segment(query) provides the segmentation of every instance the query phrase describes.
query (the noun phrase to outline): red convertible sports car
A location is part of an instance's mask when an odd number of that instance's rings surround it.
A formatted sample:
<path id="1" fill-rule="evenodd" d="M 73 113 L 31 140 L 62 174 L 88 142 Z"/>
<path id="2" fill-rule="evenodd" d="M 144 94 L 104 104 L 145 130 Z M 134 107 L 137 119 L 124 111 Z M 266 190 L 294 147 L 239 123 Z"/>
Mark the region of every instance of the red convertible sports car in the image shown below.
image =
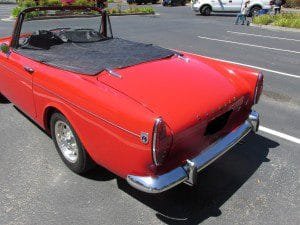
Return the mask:
<path id="1" fill-rule="evenodd" d="M 67 7 L 37 7 L 24 10 L 18 17 L 12 36 L 0 39 L 1 48 L 0 57 L 0 88 L 1 98 L 6 98 L 31 118 L 52 137 L 57 150 L 65 164 L 76 173 L 83 173 L 97 164 L 102 166 L 128 181 L 130 185 L 144 192 L 155 193 L 163 192 L 183 182 L 195 184 L 198 172 L 229 150 L 250 132 L 259 130 L 259 114 L 251 109 L 258 102 L 263 86 L 263 74 L 250 69 L 196 55 L 163 48 L 155 45 L 140 43 L 113 37 L 109 18 L 105 11 L 98 8 L 66 6 Z"/>

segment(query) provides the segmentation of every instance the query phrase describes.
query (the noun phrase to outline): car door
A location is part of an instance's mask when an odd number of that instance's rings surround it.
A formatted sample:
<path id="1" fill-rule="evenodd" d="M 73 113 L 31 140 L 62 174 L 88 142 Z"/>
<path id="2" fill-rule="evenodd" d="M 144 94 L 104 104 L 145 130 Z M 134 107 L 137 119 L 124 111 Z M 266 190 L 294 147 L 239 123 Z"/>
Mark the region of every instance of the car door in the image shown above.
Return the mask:
<path id="1" fill-rule="evenodd" d="M 223 11 L 227 12 L 225 11 L 230 11 L 230 1 L 233 1 L 231 0 L 213 0 L 211 1 L 213 5 L 213 11 L 223 12 Z"/>
<path id="2" fill-rule="evenodd" d="M 32 86 L 33 81 L 34 71 L 30 66 L 32 61 L 20 55 L 13 51 L 11 51 L 10 54 L 5 54 L 1 52 L 0 59 L 0 84 L 1 82 L 0 88 L 1 92 L 14 104 L 29 116 L 33 118 L 36 116 L 34 100 L 33 95 L 33 84 Z"/>
<path id="3" fill-rule="evenodd" d="M 226 4 L 226 0 L 211 0 L 211 4 L 214 12 L 215 11 L 220 12 L 225 10 L 224 8 Z"/>
<path id="4" fill-rule="evenodd" d="M 229 0 L 228 9 L 229 7 L 228 11 L 233 12 L 239 12 L 241 11 L 241 7 L 243 3 L 243 0 Z"/>

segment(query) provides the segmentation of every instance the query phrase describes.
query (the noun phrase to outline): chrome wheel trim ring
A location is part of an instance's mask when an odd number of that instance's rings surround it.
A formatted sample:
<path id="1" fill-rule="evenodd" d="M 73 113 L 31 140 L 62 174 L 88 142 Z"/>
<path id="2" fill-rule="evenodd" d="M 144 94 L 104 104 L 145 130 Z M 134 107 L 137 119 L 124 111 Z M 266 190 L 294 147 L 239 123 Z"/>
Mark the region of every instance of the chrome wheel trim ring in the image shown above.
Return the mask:
<path id="1" fill-rule="evenodd" d="M 57 144 L 65 159 L 71 163 L 75 163 L 78 159 L 78 146 L 76 141 L 75 136 L 68 124 L 60 120 L 58 120 L 57 122 L 56 120 L 54 131 Z"/>

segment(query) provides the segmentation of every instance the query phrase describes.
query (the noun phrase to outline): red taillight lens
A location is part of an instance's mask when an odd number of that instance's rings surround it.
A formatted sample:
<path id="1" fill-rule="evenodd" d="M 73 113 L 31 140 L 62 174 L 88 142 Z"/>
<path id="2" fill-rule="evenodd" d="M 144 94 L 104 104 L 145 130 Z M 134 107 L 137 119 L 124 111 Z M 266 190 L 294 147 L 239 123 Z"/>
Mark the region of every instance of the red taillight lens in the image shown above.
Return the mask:
<path id="1" fill-rule="evenodd" d="M 257 104 L 261 95 L 263 88 L 263 83 L 264 77 L 262 73 L 260 73 L 259 72 L 258 77 L 255 90 L 254 100 L 254 104 Z"/>
<path id="2" fill-rule="evenodd" d="M 173 138 L 172 134 L 170 129 L 161 118 L 157 118 L 155 124 L 153 133 L 153 137 L 152 154 L 154 163 L 158 166 L 159 165 L 163 164 L 169 153 L 172 144 Z"/>

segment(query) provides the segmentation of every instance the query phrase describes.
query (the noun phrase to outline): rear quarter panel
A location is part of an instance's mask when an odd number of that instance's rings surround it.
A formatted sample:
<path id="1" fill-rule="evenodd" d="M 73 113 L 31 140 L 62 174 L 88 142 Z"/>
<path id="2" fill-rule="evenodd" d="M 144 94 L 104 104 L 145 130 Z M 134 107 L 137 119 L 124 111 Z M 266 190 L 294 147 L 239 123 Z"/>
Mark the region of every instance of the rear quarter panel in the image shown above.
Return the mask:
<path id="1" fill-rule="evenodd" d="M 98 82 L 95 77 L 89 77 L 61 70 L 33 61 L 31 67 L 35 70 L 33 82 L 33 91 L 36 108 L 37 117 L 35 119 L 39 125 L 47 130 L 46 112 L 49 107 L 53 107 L 63 113 L 70 122 L 78 135 L 84 146 L 94 161 L 118 175 L 125 178 L 127 174 L 147 175 L 151 174 L 150 168 L 152 163 L 151 146 L 151 139 L 148 144 L 143 144 L 140 140 L 140 132 L 148 132 L 150 140 L 155 118 L 154 114 L 132 100 L 116 91 Z"/>

